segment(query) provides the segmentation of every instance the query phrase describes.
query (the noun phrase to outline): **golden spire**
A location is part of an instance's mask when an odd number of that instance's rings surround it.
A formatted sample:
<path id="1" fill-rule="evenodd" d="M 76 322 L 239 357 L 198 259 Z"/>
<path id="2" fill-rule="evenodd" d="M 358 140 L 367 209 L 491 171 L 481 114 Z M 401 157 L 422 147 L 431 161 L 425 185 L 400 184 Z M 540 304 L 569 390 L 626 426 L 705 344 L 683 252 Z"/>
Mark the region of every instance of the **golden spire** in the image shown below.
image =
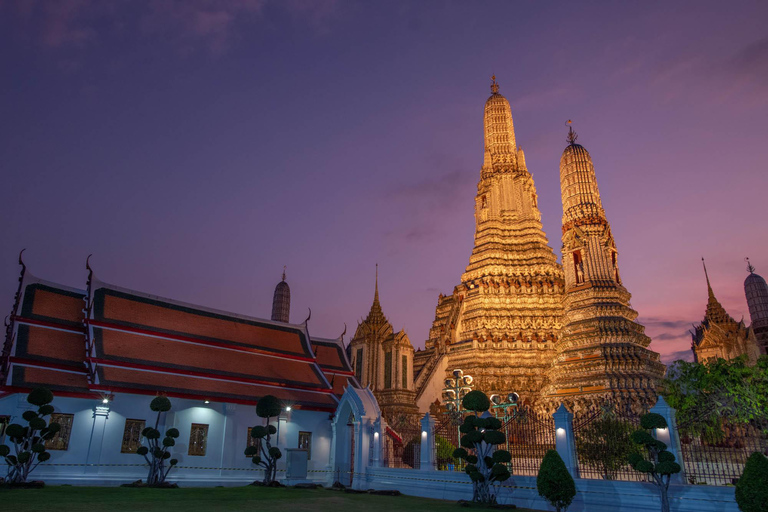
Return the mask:
<path id="1" fill-rule="evenodd" d="M 747 262 L 747 269 L 750 274 L 754 274 L 755 269 L 754 267 L 749 260 L 749 258 L 747 257 L 745 257 L 745 261 Z"/>
<path id="2" fill-rule="evenodd" d="M 288 268 L 284 265 L 282 276 L 282 281 L 285 281 L 286 277 L 286 268 Z"/>
<path id="3" fill-rule="evenodd" d="M 495 74 L 491 77 L 492 79 L 491 90 L 493 94 L 498 94 L 499 88 L 499 86 L 496 80 L 496 78 Z"/>
<path id="4" fill-rule="evenodd" d="M 378 281 L 378 263 L 376 263 L 375 268 L 376 266 L 375 275 L 375 287 L 374 304 L 379 303 Z"/>
<path id="5" fill-rule="evenodd" d="M 710 284 L 710 282 L 704 258 L 702 256 L 702 262 L 705 274 L 708 289 L 708 293 L 710 298 L 714 299 L 714 294 Z"/>

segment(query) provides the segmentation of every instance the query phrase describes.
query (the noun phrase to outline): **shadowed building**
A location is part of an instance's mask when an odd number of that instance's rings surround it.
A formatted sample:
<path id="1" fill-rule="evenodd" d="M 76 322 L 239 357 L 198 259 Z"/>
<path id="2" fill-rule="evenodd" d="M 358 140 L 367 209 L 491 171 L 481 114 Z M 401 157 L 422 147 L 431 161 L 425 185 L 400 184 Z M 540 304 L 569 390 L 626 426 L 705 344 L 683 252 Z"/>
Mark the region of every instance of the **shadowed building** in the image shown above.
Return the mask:
<path id="1" fill-rule="evenodd" d="M 755 269 L 749 262 L 747 270 L 749 274 L 744 283 L 745 292 L 751 319 L 751 326 L 758 344 L 763 354 L 768 353 L 768 285 L 763 277 L 755 273 Z"/>

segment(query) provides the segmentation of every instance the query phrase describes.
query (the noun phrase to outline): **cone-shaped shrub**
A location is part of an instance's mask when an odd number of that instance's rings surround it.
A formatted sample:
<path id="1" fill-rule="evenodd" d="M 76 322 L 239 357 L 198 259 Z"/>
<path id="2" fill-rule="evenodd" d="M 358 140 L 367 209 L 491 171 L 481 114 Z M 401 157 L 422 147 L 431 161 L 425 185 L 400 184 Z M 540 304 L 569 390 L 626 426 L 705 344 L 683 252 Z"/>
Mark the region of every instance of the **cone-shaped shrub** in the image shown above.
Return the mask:
<path id="1" fill-rule="evenodd" d="M 256 410 L 257 416 L 266 419 L 266 425 L 257 425 L 251 428 L 251 437 L 258 440 L 256 446 L 246 448 L 245 454 L 252 457 L 252 462 L 257 465 L 261 466 L 264 470 L 264 476 L 263 483 L 268 484 L 276 480 L 277 461 L 283 456 L 280 449 L 271 445 L 272 436 L 276 434 L 277 430 L 275 426 L 270 424 L 270 419 L 274 417 L 279 416 L 282 410 L 282 402 L 276 397 L 271 395 L 267 395 L 260 398 L 257 403 Z"/>
<path id="2" fill-rule="evenodd" d="M 748 459 L 741 477 L 736 484 L 735 495 L 736 501 L 739 507 L 742 512 L 764 512 L 768 511 L 768 458 L 759 452 L 755 452 Z"/>
<path id="3" fill-rule="evenodd" d="M 167 429 L 165 437 L 161 438 L 161 433 L 159 429 L 161 414 L 171 409 L 171 402 L 166 396 L 157 396 L 150 402 L 150 409 L 157 413 L 156 421 L 154 427 L 147 427 L 143 429 L 141 434 L 144 439 L 145 446 L 138 447 L 136 453 L 144 458 L 149 466 L 147 484 L 151 486 L 158 486 L 163 484 L 172 467 L 177 463 L 177 459 L 172 459 L 166 468 L 166 461 L 171 458 L 170 448 L 175 445 L 175 440 L 179 435 L 178 429 L 174 428 Z"/>
<path id="4" fill-rule="evenodd" d="M 537 478 L 537 488 L 539 495 L 543 497 L 559 512 L 565 511 L 572 502 L 576 492 L 575 483 L 572 477 L 568 471 L 562 459 L 556 450 L 549 450 L 545 455 L 540 466 Z"/>

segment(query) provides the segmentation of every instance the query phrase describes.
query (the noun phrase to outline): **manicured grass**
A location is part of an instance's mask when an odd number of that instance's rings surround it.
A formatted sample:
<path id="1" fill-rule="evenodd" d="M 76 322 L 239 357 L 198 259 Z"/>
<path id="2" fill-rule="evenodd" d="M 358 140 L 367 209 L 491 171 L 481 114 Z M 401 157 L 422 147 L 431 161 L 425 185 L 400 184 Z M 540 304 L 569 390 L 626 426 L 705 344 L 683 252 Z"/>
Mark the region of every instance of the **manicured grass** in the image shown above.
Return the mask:
<path id="1" fill-rule="evenodd" d="M 313 490 L 286 488 L 268 488 L 254 487 L 158 489 L 49 486 L 43 489 L 21 489 L 0 491 L 0 497 L 6 510 L 21 510 L 27 512 L 59 510 L 76 511 L 101 511 L 105 512 L 128 511 L 158 512 L 177 511 L 191 512 L 277 510 L 292 512 L 341 512 L 358 510 L 364 512 L 387 512 L 394 510 L 401 512 L 460 512 L 467 509 L 462 508 L 454 502 L 406 496 L 396 497 L 346 493 L 321 489 Z M 517 509 L 523 512 L 527 509 Z"/>

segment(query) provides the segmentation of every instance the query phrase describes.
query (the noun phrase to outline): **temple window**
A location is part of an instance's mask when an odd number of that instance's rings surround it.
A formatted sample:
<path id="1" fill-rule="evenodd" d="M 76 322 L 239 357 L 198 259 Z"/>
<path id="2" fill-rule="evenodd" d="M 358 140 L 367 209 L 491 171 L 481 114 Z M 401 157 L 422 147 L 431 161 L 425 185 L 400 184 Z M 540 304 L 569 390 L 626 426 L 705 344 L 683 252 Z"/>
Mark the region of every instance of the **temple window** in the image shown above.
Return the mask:
<path id="1" fill-rule="evenodd" d="M 483 209 L 487 208 L 487 199 L 486 195 L 483 195 L 481 198 L 481 208 Z"/>
<path id="2" fill-rule="evenodd" d="M 355 374 L 359 382 L 362 384 L 362 376 L 363 354 L 363 348 L 358 348 L 355 361 Z"/>
<path id="3" fill-rule="evenodd" d="M 141 433 L 145 427 L 145 420 L 131 419 L 126 419 L 125 424 L 121 447 L 121 453 L 135 453 L 138 448 L 142 446 L 141 437 Z"/>
<path id="4" fill-rule="evenodd" d="M 307 451 L 307 460 L 311 459 L 312 434 L 313 433 L 305 431 L 300 431 L 298 435 L 298 449 L 305 450 Z"/>
<path id="5" fill-rule="evenodd" d="M 206 456 L 207 441 L 207 437 L 209 426 L 208 424 L 203 424 L 193 423 L 191 426 L 189 444 L 188 455 L 193 456 Z"/>
<path id="6" fill-rule="evenodd" d="M 408 360 L 407 355 L 403 355 L 402 358 L 402 388 L 407 390 L 408 386 Z"/>
<path id="7" fill-rule="evenodd" d="M 584 281 L 584 272 L 583 263 L 580 251 L 574 251 L 573 254 L 574 270 L 575 280 L 576 284 L 582 284 Z"/>
<path id="8" fill-rule="evenodd" d="M 58 423 L 61 427 L 58 433 L 51 439 L 45 442 L 45 446 L 47 450 L 67 450 L 71 433 L 74 414 L 63 414 L 53 413 L 50 417 L 50 423 Z"/>
<path id="9" fill-rule="evenodd" d="M 392 388 L 392 352 L 388 350 L 385 354 L 384 363 L 384 388 Z"/>

